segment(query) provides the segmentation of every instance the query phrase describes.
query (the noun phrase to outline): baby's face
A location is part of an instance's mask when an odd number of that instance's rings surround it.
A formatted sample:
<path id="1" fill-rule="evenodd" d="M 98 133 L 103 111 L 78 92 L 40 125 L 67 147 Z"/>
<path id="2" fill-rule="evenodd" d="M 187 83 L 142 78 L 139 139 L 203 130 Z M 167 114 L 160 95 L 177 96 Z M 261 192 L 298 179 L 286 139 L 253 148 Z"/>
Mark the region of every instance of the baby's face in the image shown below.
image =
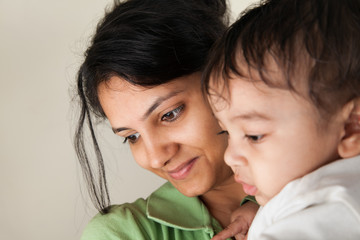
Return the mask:
<path id="1" fill-rule="evenodd" d="M 291 91 L 278 88 L 270 88 L 261 81 L 251 81 L 246 78 L 235 76 L 229 82 L 229 95 L 222 91 L 223 87 L 210 82 L 210 91 L 215 93 L 209 97 L 214 113 L 224 131 L 228 132 L 229 143 L 225 155 L 225 161 L 235 173 L 235 180 L 242 184 L 245 192 L 250 195 L 255 195 L 259 204 L 264 205 L 282 189 L 287 183 L 308 173 L 338 158 L 337 153 L 337 146 L 341 133 L 341 127 L 337 120 L 332 121 L 325 127 L 321 122 L 318 111 L 311 102 Z M 223 92 L 222 98 L 216 97 L 216 93 Z"/>

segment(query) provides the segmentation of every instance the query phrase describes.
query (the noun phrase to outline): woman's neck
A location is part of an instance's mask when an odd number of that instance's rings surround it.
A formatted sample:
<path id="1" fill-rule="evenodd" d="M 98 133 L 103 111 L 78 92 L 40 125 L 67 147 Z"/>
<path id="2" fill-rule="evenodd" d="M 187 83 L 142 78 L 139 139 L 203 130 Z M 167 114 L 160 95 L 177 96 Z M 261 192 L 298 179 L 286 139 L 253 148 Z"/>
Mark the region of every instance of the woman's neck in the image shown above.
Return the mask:
<path id="1" fill-rule="evenodd" d="M 241 200 L 247 195 L 243 191 L 242 185 L 236 182 L 232 176 L 231 178 L 226 181 L 221 185 L 216 187 L 210 191 L 199 197 L 204 203 L 208 209 L 211 215 L 224 227 L 229 226 L 230 222 L 231 213 L 240 206 Z"/>

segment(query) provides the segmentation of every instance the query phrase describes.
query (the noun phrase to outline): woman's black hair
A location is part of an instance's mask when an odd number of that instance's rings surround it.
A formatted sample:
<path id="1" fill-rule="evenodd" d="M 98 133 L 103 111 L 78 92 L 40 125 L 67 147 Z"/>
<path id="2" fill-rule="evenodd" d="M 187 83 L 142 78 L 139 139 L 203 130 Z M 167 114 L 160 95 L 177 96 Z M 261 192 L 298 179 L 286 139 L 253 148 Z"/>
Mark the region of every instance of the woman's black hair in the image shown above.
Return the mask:
<path id="1" fill-rule="evenodd" d="M 75 149 L 86 181 L 91 199 L 98 210 L 103 213 L 107 212 L 106 208 L 111 204 L 105 176 L 104 162 L 94 131 L 94 119 L 102 119 L 106 117 L 100 105 L 97 93 L 97 88 L 99 84 L 113 76 L 117 76 L 135 85 L 148 86 L 154 86 L 166 83 L 176 78 L 202 70 L 209 51 L 214 42 L 220 37 L 225 30 L 228 23 L 227 5 L 225 0 L 130 0 L 123 2 L 116 1 L 113 8 L 99 23 L 90 45 L 85 54 L 85 59 L 78 72 L 77 83 L 77 89 L 81 109 L 74 140 Z M 91 162 L 85 141 L 86 127 L 90 132 L 96 158 L 96 166 Z"/>

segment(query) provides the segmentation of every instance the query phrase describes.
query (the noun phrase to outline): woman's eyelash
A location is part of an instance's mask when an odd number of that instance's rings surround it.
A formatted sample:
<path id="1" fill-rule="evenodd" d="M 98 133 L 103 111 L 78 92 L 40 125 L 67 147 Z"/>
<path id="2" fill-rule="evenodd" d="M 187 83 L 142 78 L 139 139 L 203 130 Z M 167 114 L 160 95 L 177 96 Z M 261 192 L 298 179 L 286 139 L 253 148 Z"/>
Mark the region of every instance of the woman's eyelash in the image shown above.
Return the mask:
<path id="1" fill-rule="evenodd" d="M 174 121 L 180 117 L 181 113 L 182 113 L 185 106 L 184 105 L 180 105 L 180 106 L 176 108 L 171 111 L 168 112 L 161 117 L 161 121 L 165 121 L 170 122 Z"/>
<path id="2" fill-rule="evenodd" d="M 164 121 L 170 122 L 174 121 L 179 118 L 184 109 L 185 105 L 180 105 L 180 106 L 168 112 L 161 117 L 161 120 Z M 124 144 L 128 142 L 132 144 L 137 142 L 138 138 L 139 140 L 140 135 L 139 133 L 135 133 L 125 137 L 124 138 L 123 142 Z"/>
<path id="3" fill-rule="evenodd" d="M 132 134 L 126 137 L 124 137 L 124 139 L 123 143 L 124 143 L 128 142 L 134 144 L 132 143 L 136 143 L 140 136 L 140 134 L 138 133 L 134 133 L 136 134 Z"/>

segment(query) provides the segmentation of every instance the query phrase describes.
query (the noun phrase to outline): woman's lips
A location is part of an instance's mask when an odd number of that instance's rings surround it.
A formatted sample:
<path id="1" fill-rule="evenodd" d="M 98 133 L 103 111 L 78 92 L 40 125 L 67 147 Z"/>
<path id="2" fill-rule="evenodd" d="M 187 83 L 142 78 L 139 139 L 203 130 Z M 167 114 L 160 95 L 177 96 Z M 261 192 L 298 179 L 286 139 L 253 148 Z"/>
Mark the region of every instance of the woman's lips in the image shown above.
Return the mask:
<path id="1" fill-rule="evenodd" d="M 186 178 L 189 174 L 191 170 L 197 159 L 198 158 L 195 158 L 191 160 L 173 170 L 169 171 L 168 172 L 169 176 L 175 180 L 182 180 Z"/>

